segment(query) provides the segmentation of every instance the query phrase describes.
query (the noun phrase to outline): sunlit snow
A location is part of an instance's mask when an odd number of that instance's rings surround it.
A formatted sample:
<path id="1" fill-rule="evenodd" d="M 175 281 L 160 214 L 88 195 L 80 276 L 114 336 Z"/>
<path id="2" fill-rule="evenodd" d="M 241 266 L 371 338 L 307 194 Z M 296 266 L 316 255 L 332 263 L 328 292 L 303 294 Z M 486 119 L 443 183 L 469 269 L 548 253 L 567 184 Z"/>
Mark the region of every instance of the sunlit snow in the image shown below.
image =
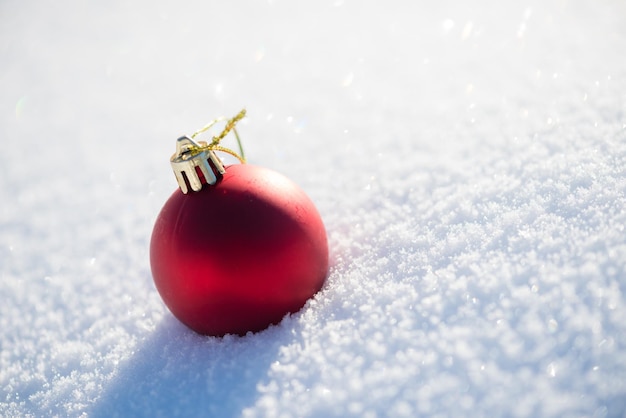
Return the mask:
<path id="1" fill-rule="evenodd" d="M 626 3 L 611 0 L 451 1 L 145 1 L 5 1 L 0 9 L 0 417 L 59 416 L 373 417 L 458 416 L 623 417 L 626 410 Z M 317 205 L 328 230 L 332 266 L 326 287 L 297 314 L 259 334 L 218 339 L 198 336 L 177 322 L 163 305 L 152 281 L 147 250 L 155 216 L 177 185 L 168 163 L 178 137 L 193 132 L 218 115 L 232 116 L 245 106 L 249 115 L 238 127 L 249 161 L 283 173 L 301 186 Z"/>

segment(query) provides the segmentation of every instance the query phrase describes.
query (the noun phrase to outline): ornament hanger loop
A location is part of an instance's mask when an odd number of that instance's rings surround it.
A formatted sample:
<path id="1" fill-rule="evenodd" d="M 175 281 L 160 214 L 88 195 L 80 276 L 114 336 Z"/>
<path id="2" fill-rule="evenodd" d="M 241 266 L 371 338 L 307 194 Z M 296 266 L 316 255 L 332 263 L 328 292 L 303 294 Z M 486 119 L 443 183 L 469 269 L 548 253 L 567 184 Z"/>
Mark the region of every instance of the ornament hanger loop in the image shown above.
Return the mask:
<path id="1" fill-rule="evenodd" d="M 177 139 L 176 152 L 170 159 L 171 165 L 178 183 L 183 193 L 188 193 L 189 186 L 194 192 L 202 189 L 203 181 L 212 185 L 217 182 L 217 176 L 225 174 L 225 168 L 215 151 L 220 151 L 231 155 L 238 159 L 242 164 L 246 163 L 241 141 L 235 127 L 236 123 L 245 116 L 247 110 L 243 109 L 235 116 L 227 121 L 226 126 L 220 134 L 213 137 L 210 143 L 203 141 L 195 142 L 194 137 L 208 130 L 217 123 L 227 119 L 221 118 L 215 119 L 190 136 L 184 136 Z M 219 145 L 220 141 L 232 130 L 235 134 L 240 153 Z"/>
<path id="2" fill-rule="evenodd" d="M 208 149 L 212 149 L 225 152 L 237 158 L 241 163 L 245 163 L 245 156 L 240 138 L 235 126 L 237 122 L 244 118 L 246 114 L 246 110 L 242 109 L 239 113 L 232 118 L 228 120 L 222 132 L 218 135 L 213 137 L 211 143 L 201 142 L 202 146 L 201 148 Z M 239 154 L 225 147 L 219 146 L 220 141 L 232 130 L 234 132 L 239 148 Z M 223 116 L 212 121 L 191 135 L 191 139 L 193 139 L 200 134 L 205 132 L 210 129 L 216 124 L 225 120 L 226 120 Z"/>

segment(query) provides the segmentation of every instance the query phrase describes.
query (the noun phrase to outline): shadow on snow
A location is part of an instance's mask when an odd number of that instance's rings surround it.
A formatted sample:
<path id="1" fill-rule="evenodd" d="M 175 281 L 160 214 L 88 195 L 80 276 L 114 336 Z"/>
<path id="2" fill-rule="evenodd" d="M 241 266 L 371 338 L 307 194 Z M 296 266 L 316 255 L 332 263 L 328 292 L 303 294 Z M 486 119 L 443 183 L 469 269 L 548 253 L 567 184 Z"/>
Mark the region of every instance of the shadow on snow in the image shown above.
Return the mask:
<path id="1" fill-rule="evenodd" d="M 262 332 L 244 337 L 227 336 L 223 338 L 204 337 L 196 334 L 186 328 L 170 315 L 167 315 L 157 329 L 123 365 L 88 414 L 95 417 L 136 416 L 187 416 L 194 415 L 228 417 L 241 415 L 242 410 L 254 404 L 258 396 L 257 386 L 267 375 L 270 365 L 275 361 L 282 341 L 281 335 L 288 331 L 280 326 L 274 326 Z"/>

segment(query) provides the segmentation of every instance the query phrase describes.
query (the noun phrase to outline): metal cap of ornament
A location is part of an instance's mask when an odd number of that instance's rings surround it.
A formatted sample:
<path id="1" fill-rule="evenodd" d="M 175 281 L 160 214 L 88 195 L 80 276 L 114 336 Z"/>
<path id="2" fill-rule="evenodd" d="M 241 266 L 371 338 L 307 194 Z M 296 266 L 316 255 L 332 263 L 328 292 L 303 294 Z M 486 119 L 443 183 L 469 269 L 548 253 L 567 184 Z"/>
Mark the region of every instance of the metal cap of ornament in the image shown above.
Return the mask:
<path id="1" fill-rule="evenodd" d="M 194 137 L 208 130 L 217 123 L 226 119 L 222 118 L 215 119 L 190 136 L 182 136 L 176 140 L 176 152 L 170 157 L 170 162 L 180 189 L 186 195 L 190 189 L 196 192 L 201 190 L 203 186 L 203 180 L 209 185 L 215 184 L 226 170 L 220 158 L 216 155 L 215 151 L 221 151 L 236 157 L 241 163 L 245 163 L 244 153 L 239 136 L 234 125 L 245 116 L 246 112 L 245 108 L 234 117 L 228 120 L 224 129 L 219 135 L 213 137 L 210 143 L 203 141 L 195 142 Z M 220 141 L 232 130 L 235 134 L 239 148 L 239 153 L 219 145 Z M 199 176 L 202 174 L 203 179 Z"/>

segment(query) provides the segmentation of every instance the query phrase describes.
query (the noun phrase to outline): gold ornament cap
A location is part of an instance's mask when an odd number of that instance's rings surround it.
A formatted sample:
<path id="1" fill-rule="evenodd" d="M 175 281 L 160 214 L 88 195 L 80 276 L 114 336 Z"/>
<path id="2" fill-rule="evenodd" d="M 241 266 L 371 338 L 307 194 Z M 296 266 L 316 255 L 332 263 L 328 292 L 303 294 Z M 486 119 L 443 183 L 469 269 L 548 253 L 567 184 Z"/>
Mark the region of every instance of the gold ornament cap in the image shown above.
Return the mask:
<path id="1" fill-rule="evenodd" d="M 217 123 L 227 119 L 219 118 L 214 120 L 190 136 L 179 137 L 176 141 L 176 151 L 170 159 L 171 166 L 174 172 L 178 185 L 183 193 L 187 194 L 190 188 L 195 192 L 200 191 L 205 183 L 213 186 L 226 171 L 221 159 L 216 155 L 215 151 L 221 151 L 236 157 L 241 163 L 245 163 L 245 158 L 240 139 L 234 125 L 245 116 L 246 112 L 244 108 L 234 117 L 228 120 L 224 129 L 219 135 L 213 137 L 210 143 L 203 141 L 195 142 L 194 137 L 208 130 Z M 239 148 L 239 153 L 219 145 L 220 141 L 232 130 L 234 132 Z"/>
<path id="2" fill-rule="evenodd" d="M 221 161 L 212 149 L 203 149 L 201 144 L 197 143 L 187 136 L 182 136 L 176 140 L 176 153 L 170 158 L 170 162 L 180 189 L 185 194 L 189 192 L 188 183 L 193 191 L 201 191 L 203 183 L 197 171 L 198 168 L 203 175 L 206 182 L 211 185 L 215 184 L 218 179 L 216 172 L 220 175 L 225 174 L 225 169 Z"/>

